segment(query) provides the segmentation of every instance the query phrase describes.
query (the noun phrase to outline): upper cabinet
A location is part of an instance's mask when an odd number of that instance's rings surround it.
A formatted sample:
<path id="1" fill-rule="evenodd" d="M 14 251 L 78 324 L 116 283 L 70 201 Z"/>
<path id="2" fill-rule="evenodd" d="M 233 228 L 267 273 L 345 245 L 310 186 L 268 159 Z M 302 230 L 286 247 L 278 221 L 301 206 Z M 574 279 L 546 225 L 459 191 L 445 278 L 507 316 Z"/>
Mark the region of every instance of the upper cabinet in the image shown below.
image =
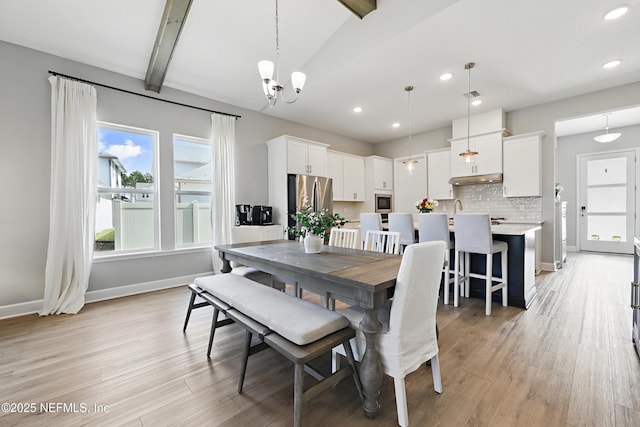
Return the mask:
<path id="1" fill-rule="evenodd" d="M 287 171 L 291 174 L 306 175 L 327 176 L 326 150 L 329 145 L 286 136 L 284 137 L 286 141 L 287 157 Z"/>
<path id="2" fill-rule="evenodd" d="M 428 184 L 427 197 L 433 200 L 440 200 L 453 199 L 453 187 L 449 182 L 451 175 L 451 166 L 450 159 L 451 153 L 450 149 L 427 151 L 427 182 Z"/>
<path id="3" fill-rule="evenodd" d="M 465 165 L 462 158 L 459 154 L 467 150 L 467 137 L 450 140 L 451 146 L 450 164 L 452 177 L 472 176 L 490 174 L 503 172 L 503 157 L 502 144 L 503 130 L 482 135 L 473 136 L 469 138 L 469 150 L 479 152 L 476 156 L 475 163 L 471 168 Z"/>
<path id="4" fill-rule="evenodd" d="M 360 202 L 364 201 L 365 183 L 365 163 L 362 157 L 344 153 L 332 151 L 327 151 L 327 176 L 333 179 L 333 201 L 356 201 Z"/>
<path id="5" fill-rule="evenodd" d="M 372 180 L 373 184 L 373 189 L 378 190 L 382 190 L 393 191 L 393 160 L 387 158 L 376 156 L 370 156 L 366 158 L 366 165 L 367 181 Z"/>
<path id="6" fill-rule="evenodd" d="M 541 161 L 542 139 L 545 134 L 541 131 L 532 133 L 525 134 L 504 138 L 503 143 L 503 167 L 504 171 L 503 184 L 503 197 L 519 197 L 542 196 L 541 173 Z"/>

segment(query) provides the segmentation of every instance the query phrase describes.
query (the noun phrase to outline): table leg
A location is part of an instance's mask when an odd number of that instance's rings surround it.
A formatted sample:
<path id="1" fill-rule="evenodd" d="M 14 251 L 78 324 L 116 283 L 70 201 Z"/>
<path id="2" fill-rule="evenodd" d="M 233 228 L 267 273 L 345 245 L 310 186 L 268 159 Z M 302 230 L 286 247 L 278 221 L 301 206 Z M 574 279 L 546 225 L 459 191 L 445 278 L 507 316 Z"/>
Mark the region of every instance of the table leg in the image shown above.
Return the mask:
<path id="1" fill-rule="evenodd" d="M 366 344 L 366 349 L 361 361 L 360 370 L 360 378 L 365 398 L 363 405 L 364 412 L 368 418 L 375 418 L 379 411 L 378 397 L 380 392 L 383 376 L 383 372 L 377 345 L 378 335 L 382 326 L 377 316 L 377 309 L 365 308 L 363 317 L 359 325 L 360 330 L 364 333 Z"/>
<path id="2" fill-rule="evenodd" d="M 222 261 L 222 265 L 221 272 L 224 273 L 230 273 L 232 269 L 229 260 L 228 260 L 224 258 L 222 253 L 220 254 L 221 256 L 220 257 Z"/>

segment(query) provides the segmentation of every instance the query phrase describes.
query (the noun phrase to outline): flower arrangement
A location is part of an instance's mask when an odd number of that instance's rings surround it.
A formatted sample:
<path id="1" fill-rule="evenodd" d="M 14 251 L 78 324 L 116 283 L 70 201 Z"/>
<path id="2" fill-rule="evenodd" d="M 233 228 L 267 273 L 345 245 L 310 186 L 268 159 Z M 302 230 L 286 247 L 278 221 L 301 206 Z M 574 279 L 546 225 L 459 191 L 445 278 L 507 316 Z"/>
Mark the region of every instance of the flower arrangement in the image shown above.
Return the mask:
<path id="1" fill-rule="evenodd" d="M 438 206 L 438 201 L 436 200 L 430 200 L 427 198 L 423 198 L 425 199 L 419 200 L 415 203 L 415 205 L 419 212 L 423 213 L 427 213 L 433 211 L 434 207 Z"/>
<path id="2" fill-rule="evenodd" d="M 347 221 L 340 214 L 328 214 L 326 209 L 321 211 L 314 211 L 312 206 L 308 205 L 299 211 L 290 215 L 292 219 L 296 220 L 297 224 L 296 228 L 291 230 L 297 236 L 305 236 L 308 234 L 312 234 L 324 238 L 328 231 L 333 227 L 341 228 Z"/>

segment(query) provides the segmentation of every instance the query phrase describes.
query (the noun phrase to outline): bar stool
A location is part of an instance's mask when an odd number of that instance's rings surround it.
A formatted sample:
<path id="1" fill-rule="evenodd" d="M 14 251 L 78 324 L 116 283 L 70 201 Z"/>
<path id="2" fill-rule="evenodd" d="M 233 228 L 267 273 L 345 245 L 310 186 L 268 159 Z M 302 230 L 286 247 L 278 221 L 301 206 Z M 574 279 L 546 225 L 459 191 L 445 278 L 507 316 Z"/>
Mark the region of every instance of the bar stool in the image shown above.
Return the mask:
<path id="1" fill-rule="evenodd" d="M 453 242 L 450 237 L 450 235 L 447 215 L 444 213 L 420 213 L 418 216 L 418 224 L 419 242 L 436 241 L 445 241 L 445 258 L 446 264 L 443 268 L 442 280 L 443 284 L 444 304 L 449 304 L 449 286 L 455 282 L 453 275 L 456 271 L 452 267 L 450 260 L 450 251 L 454 246 Z"/>
<path id="2" fill-rule="evenodd" d="M 413 219 L 413 215 L 410 213 L 388 213 L 388 225 L 389 231 L 396 232 L 400 232 L 401 236 L 400 242 L 401 246 L 401 253 L 403 253 L 405 247 L 412 244 L 416 243 Z"/>
<path id="3" fill-rule="evenodd" d="M 508 246 L 506 242 L 496 241 L 492 239 L 490 218 L 489 214 L 477 213 L 461 213 L 454 216 L 455 234 L 455 246 L 456 254 L 455 258 L 454 291 L 454 306 L 458 307 L 459 293 L 459 277 L 461 257 L 464 253 L 464 273 L 462 273 L 462 280 L 465 286 L 464 296 L 469 297 L 469 285 L 471 277 L 485 279 L 486 306 L 485 315 L 491 315 L 492 292 L 502 289 L 502 305 L 507 307 L 507 287 L 508 267 L 507 262 Z M 486 274 L 470 273 L 470 253 L 482 254 L 486 255 Z M 501 253 L 501 277 L 493 277 L 493 253 Z M 498 283 L 493 285 L 493 281 Z"/>
<path id="4" fill-rule="evenodd" d="M 382 219 L 380 213 L 360 213 L 360 227 L 361 245 L 364 249 L 364 243 L 366 236 L 368 230 L 382 231 Z"/>

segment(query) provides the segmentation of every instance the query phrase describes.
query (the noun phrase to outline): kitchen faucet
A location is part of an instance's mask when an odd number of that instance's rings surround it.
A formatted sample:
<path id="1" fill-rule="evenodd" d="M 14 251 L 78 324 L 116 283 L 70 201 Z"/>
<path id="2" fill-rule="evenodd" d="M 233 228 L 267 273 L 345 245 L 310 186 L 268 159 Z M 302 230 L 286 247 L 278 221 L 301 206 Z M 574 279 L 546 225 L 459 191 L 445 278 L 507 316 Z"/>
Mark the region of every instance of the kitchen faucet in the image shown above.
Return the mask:
<path id="1" fill-rule="evenodd" d="M 457 208 L 458 204 L 460 208 L 460 211 L 463 211 L 463 207 L 462 203 L 459 199 L 455 199 L 454 206 L 454 216 L 457 212 Z"/>

